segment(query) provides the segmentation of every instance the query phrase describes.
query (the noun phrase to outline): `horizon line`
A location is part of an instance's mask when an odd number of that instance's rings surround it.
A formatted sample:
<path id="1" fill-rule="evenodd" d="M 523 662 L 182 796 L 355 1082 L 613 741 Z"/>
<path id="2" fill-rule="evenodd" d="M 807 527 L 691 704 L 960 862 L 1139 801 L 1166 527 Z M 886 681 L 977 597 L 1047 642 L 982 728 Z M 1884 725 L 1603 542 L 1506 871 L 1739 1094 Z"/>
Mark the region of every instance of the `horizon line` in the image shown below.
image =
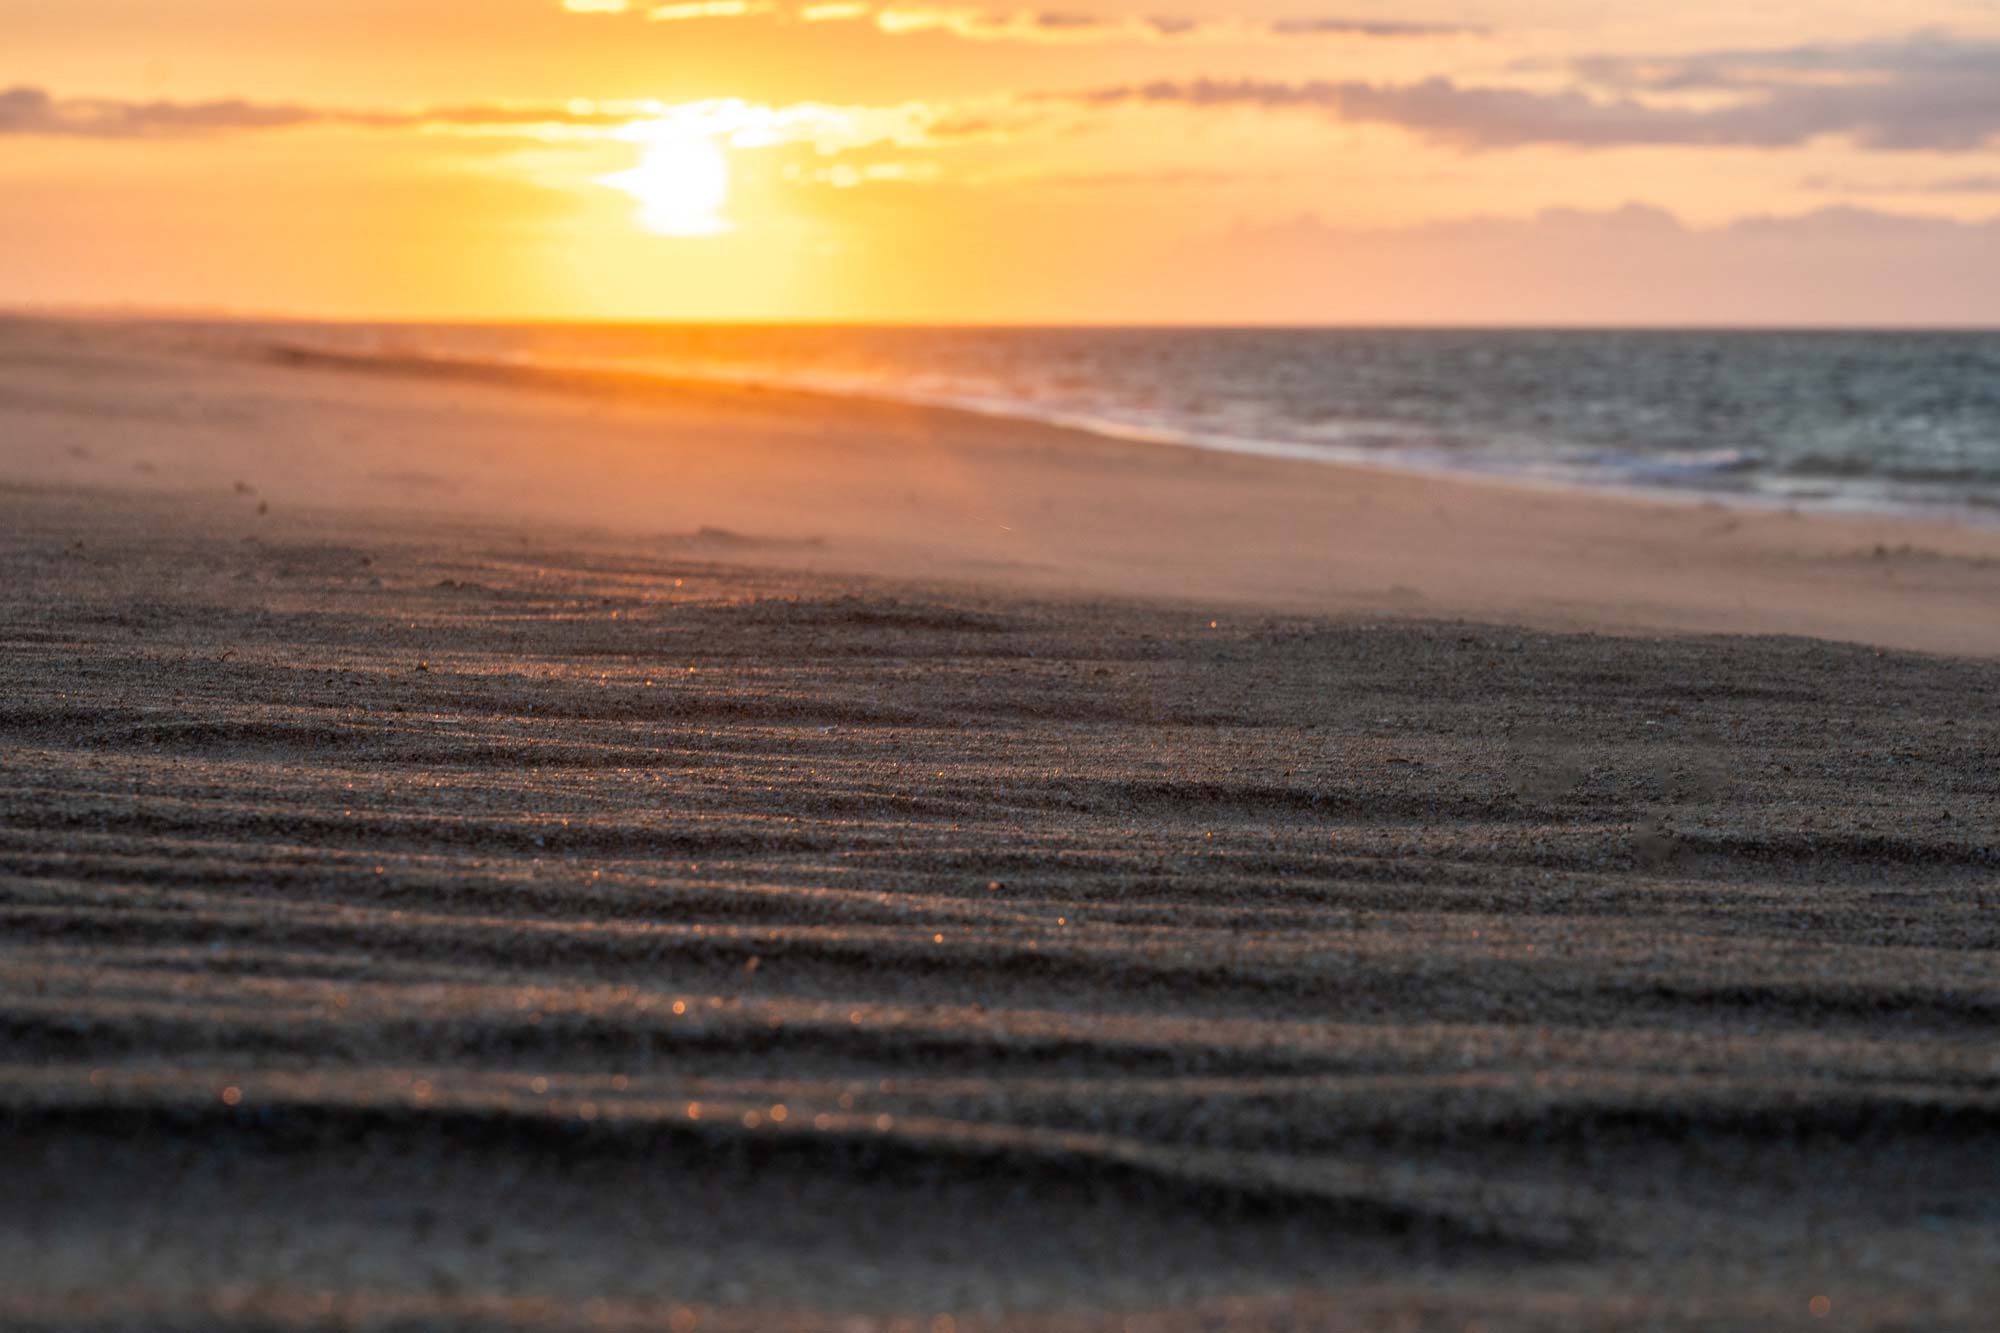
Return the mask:
<path id="1" fill-rule="evenodd" d="M 1092 320 L 703 317 L 604 317 L 547 315 L 359 315 L 81 303 L 0 304 L 0 320 L 84 320 L 133 323 L 307 324 L 360 326 L 553 327 L 651 328 L 672 327 L 808 328 L 869 330 L 1180 331 L 1641 332 L 1786 333 L 1929 333 L 2000 334 L 2000 313 L 1989 323 L 1943 323 L 1908 321 L 1576 321 L 1544 320 L 1515 322 L 1429 320 L 1247 321 L 1188 319 L 1122 321 Z"/>

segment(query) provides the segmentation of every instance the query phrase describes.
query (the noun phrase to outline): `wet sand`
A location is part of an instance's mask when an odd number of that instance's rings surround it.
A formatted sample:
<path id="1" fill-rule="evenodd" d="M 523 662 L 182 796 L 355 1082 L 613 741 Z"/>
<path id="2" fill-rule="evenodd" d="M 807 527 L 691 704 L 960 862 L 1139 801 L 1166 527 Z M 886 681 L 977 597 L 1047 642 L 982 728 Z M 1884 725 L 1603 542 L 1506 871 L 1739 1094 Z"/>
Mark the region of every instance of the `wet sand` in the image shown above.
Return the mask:
<path id="1" fill-rule="evenodd" d="M 906 409 L 576 379 L 520 382 L 191 353 L 122 331 L 7 327 L 0 352 L 0 1322 L 11 1327 L 1322 1328 L 1987 1328 L 2000 1288 L 2000 620 L 1993 534 L 1936 525 L 1734 514 L 1151 450 Z M 1723 636 L 1761 618 L 1826 638 Z"/>

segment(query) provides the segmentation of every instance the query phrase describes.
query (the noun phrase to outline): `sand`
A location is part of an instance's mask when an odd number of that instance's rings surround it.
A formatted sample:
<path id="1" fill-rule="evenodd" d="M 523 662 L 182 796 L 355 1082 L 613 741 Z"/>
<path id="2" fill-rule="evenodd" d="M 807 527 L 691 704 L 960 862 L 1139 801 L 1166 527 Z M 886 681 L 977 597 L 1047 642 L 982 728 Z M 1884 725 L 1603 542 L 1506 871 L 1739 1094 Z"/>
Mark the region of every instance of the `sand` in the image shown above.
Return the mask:
<path id="1" fill-rule="evenodd" d="M 1037 1329 L 1989 1328 L 2000 1278 L 2000 532 L 1909 520 L 1828 518 L 1540 492 L 1124 444 L 941 412 L 623 379 L 353 366 L 155 330 L 20 322 L 0 327 L 0 1317 L 11 1328 L 499 1327 Z"/>

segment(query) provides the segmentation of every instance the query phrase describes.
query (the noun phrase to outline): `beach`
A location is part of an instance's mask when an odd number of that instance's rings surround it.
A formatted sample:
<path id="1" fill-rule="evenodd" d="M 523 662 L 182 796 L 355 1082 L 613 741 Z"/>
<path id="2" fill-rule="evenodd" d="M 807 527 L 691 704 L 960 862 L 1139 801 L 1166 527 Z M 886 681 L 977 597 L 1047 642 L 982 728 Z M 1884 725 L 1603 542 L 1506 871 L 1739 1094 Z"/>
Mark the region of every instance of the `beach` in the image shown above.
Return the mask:
<path id="1" fill-rule="evenodd" d="M 1406 1329 L 1987 1328 L 2000 1291 L 2000 526 L 1571 491 L 1202 452 L 935 409 L 771 389 L 209 343 L 174 327 L 19 320 L 0 327 L 0 1162 L 0 1322 L 11 1328 Z"/>

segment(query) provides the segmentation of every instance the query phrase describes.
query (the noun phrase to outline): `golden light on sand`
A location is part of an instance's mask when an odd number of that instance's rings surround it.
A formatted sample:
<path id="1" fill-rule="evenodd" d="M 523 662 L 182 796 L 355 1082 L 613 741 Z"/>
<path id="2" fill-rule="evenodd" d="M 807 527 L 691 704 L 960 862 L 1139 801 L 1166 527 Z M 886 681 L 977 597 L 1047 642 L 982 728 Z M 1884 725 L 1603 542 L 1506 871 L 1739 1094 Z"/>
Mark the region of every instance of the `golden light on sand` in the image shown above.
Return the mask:
<path id="1" fill-rule="evenodd" d="M 728 197 L 730 173 L 727 155 L 712 139 L 698 134 L 656 138 L 646 145 L 639 163 L 630 170 L 599 177 L 599 183 L 623 191 L 638 201 L 637 221 L 647 230 L 665 236 L 707 236 L 727 231 L 730 226 L 720 213 Z"/>

